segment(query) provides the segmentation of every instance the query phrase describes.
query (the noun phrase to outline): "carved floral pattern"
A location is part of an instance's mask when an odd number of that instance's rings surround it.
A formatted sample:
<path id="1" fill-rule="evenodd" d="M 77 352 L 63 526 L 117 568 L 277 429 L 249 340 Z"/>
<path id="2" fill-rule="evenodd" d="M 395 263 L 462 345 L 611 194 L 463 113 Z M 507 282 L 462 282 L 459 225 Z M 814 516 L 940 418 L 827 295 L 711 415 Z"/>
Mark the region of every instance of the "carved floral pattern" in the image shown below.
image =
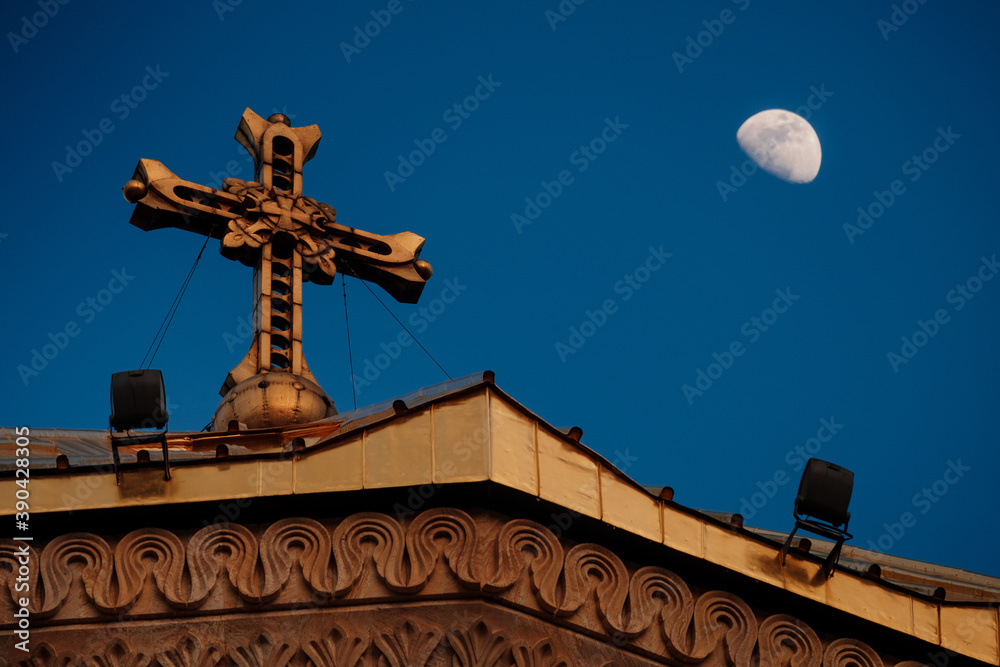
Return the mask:
<path id="1" fill-rule="evenodd" d="M 497 631 L 492 631 L 483 621 L 478 621 L 466 630 L 452 631 L 451 636 L 451 646 L 456 655 L 456 665 L 463 667 L 494 667 L 500 664 L 500 660 L 506 651 L 508 642 L 505 636 Z"/>
<path id="2" fill-rule="evenodd" d="M 34 650 L 29 657 L 19 663 L 19 667 L 67 667 L 74 663 L 74 657 L 66 655 L 58 655 L 56 651 L 47 642 L 41 642 Z"/>
<path id="3" fill-rule="evenodd" d="M 161 647 L 155 651 L 156 659 L 159 667 L 214 667 L 222 662 L 225 656 L 221 648 L 214 644 L 204 645 L 200 639 L 188 631 L 175 646 Z"/>
<path id="4" fill-rule="evenodd" d="M 81 663 L 86 667 L 145 667 L 150 664 L 152 657 L 145 649 L 135 649 L 127 642 L 121 639 L 117 639 L 110 644 L 103 653 L 85 657 Z"/>
<path id="5" fill-rule="evenodd" d="M 790 616 L 778 614 L 770 617 L 761 623 L 758 635 L 759 639 L 760 667 L 782 667 L 787 664 L 793 667 L 819 667 L 823 657 L 822 644 L 813 630 L 803 622 Z"/>
<path id="6" fill-rule="evenodd" d="M 287 642 L 282 638 L 275 638 L 265 629 L 259 634 L 247 645 L 233 647 L 230 651 L 230 656 L 239 667 L 283 667 L 288 664 L 296 652 L 295 646 Z"/>
<path id="7" fill-rule="evenodd" d="M 369 645 L 369 639 L 350 635 L 339 626 L 335 624 L 328 634 L 319 639 L 306 642 L 303 646 L 303 650 L 316 667 L 354 667 L 360 663 L 362 657 Z"/>
<path id="8" fill-rule="evenodd" d="M 151 649 L 117 638 L 96 653 L 81 652 L 74 656 L 62 655 L 57 658 L 55 650 L 46 643 L 39 644 L 29 656 L 16 663 L 16 667 L 174 667 L 214 667 L 224 664 L 234 664 L 240 667 L 340 667 L 376 666 L 393 667 L 427 667 L 447 664 L 456 667 L 566 667 L 580 663 L 568 658 L 567 648 L 551 638 L 544 638 L 533 643 L 511 639 L 509 628 L 495 629 L 481 618 L 475 618 L 467 625 L 447 633 L 447 641 L 443 629 L 407 619 L 389 631 L 370 628 L 370 638 L 356 635 L 333 623 L 325 633 L 296 637 L 275 638 L 279 631 L 266 628 L 222 649 L 219 645 L 203 642 L 186 630 L 174 646 Z M 857 641 L 844 639 L 834 640 L 823 653 L 816 637 L 808 627 L 788 616 L 774 615 L 760 625 L 761 648 L 760 664 L 778 664 L 796 667 L 815 664 L 824 667 L 884 667 L 881 659 L 869 646 Z M 598 664 L 609 667 L 620 663 L 602 661 L 595 655 L 587 655 L 588 664 Z M 744 656 L 745 662 L 726 660 L 724 664 L 745 667 L 756 664 Z M 895 667 L 923 667 L 920 662 L 899 662 Z"/>
<path id="9" fill-rule="evenodd" d="M 388 663 L 392 667 L 408 667 L 412 665 L 425 665 L 441 639 L 442 634 L 439 629 L 423 630 L 412 621 L 407 620 L 398 626 L 394 632 L 383 632 L 376 635 L 374 642 Z"/>
<path id="10" fill-rule="evenodd" d="M 825 667 L 883 667 L 883 662 L 877 653 L 864 643 L 843 639 L 838 639 L 830 643 L 823 656 L 823 663 Z"/>
<path id="11" fill-rule="evenodd" d="M 512 650 L 512 656 L 517 667 L 569 667 L 569 663 L 561 657 L 549 639 L 543 639 L 533 646 L 523 643 L 515 645 Z"/>
<path id="12" fill-rule="evenodd" d="M 309 197 L 290 196 L 274 188 L 266 188 L 260 183 L 227 177 L 223 182 L 223 190 L 241 198 L 243 203 L 243 214 L 237 218 L 230 219 L 221 246 L 222 254 L 238 260 L 245 253 L 251 253 L 272 240 L 275 234 L 285 232 L 295 240 L 297 249 L 307 265 L 314 266 L 330 278 L 336 275 L 335 250 L 328 242 L 331 238 L 331 225 L 336 221 L 336 210 Z"/>
<path id="13" fill-rule="evenodd" d="M 578 544 L 567 550 L 545 526 L 526 520 L 478 520 L 459 509 L 432 509 L 405 523 L 383 514 L 362 513 L 349 516 L 331 528 L 313 519 L 291 518 L 277 521 L 258 534 L 239 524 L 207 526 L 186 539 L 162 528 L 129 532 L 112 547 L 101 536 L 77 532 L 57 537 L 31 556 L 39 572 L 31 587 L 30 609 L 41 622 L 56 615 L 69 597 L 86 599 L 97 612 L 123 620 L 148 614 L 151 591 L 159 605 L 192 612 L 212 599 L 235 611 L 240 601 L 257 609 L 277 600 L 293 577 L 327 605 L 393 595 L 419 596 L 425 589 L 500 599 L 512 604 L 547 613 L 627 650 L 631 642 L 657 636 L 663 661 L 693 663 L 718 655 L 727 665 L 770 667 L 884 667 L 878 654 L 860 641 L 837 638 L 825 647 L 815 632 L 802 621 L 781 613 L 759 620 L 743 599 L 722 590 L 695 594 L 677 574 L 653 565 L 631 571 L 614 552 L 595 544 Z M 231 663 L 244 667 L 283 667 L 295 659 L 296 667 L 408 666 L 440 663 L 442 650 L 456 667 L 562 667 L 571 664 L 549 639 L 530 644 L 508 628 L 492 628 L 480 618 L 453 618 L 449 628 L 407 618 L 391 630 L 374 627 L 358 636 L 335 624 L 320 636 L 289 637 L 285 631 L 264 629 L 242 644 L 223 645 L 210 638 L 187 635 L 171 646 L 132 647 L 119 637 L 97 654 L 67 658 L 42 641 L 21 665 L 25 667 L 147 667 L 211 667 Z M 0 586 L 14 599 L 15 548 L 7 543 L 0 544 Z M 14 626 L 10 604 L 0 606 L 0 625 Z M 237 597 L 211 595 L 223 582 Z"/>

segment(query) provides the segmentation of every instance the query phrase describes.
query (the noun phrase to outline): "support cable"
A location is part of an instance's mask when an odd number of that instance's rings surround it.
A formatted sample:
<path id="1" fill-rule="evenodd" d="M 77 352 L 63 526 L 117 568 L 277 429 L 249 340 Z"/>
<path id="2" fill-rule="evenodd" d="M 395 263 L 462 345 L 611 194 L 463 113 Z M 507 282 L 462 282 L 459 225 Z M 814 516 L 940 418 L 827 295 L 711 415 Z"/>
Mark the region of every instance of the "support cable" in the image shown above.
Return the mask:
<path id="1" fill-rule="evenodd" d="M 180 289 L 163 320 L 140 365 L 141 370 L 144 363 L 146 368 L 150 367 L 162 343 L 189 285 L 211 235 L 209 234 L 199 252 Z M 146 364 L 147 357 L 149 357 L 149 363 Z M 152 356 L 149 355 L 152 350 Z"/>
<path id="2" fill-rule="evenodd" d="M 433 362 L 444 374 L 449 380 L 453 379 L 441 365 L 420 342 L 413 333 L 409 331 L 406 327 L 386 305 L 363 279 L 361 282 L 390 315 L 417 344 Z"/>
<path id="3" fill-rule="evenodd" d="M 352 389 L 352 394 L 355 411 L 357 408 L 357 393 L 355 385 L 355 378 L 353 364 L 353 358 L 351 342 L 347 300 L 346 285 L 344 274 L 341 273 L 344 304 L 346 329 L 347 333 L 347 342 L 350 368 Z"/>

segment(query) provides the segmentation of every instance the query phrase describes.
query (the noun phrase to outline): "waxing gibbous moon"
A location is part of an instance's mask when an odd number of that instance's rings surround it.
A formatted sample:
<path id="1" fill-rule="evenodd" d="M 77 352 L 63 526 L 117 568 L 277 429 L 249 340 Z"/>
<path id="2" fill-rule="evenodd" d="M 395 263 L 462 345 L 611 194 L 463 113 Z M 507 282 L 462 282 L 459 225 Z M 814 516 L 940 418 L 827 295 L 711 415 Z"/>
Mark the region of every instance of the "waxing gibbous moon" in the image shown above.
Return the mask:
<path id="1" fill-rule="evenodd" d="M 804 118 L 792 112 L 779 109 L 769 109 L 753 115 L 743 123 L 737 132 L 737 140 L 740 147 L 761 169 L 785 181 L 793 183 L 809 183 L 817 176 L 821 161 L 821 146 L 816 132 Z"/>

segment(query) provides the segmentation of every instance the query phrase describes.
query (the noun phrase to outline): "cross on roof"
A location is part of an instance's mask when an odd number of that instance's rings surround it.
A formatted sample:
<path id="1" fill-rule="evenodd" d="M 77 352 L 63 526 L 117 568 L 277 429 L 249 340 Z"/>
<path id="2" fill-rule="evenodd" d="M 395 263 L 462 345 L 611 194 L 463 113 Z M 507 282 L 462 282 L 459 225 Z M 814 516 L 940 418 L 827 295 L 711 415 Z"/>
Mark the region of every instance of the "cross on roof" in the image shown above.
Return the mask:
<path id="1" fill-rule="evenodd" d="M 377 284 L 400 302 L 416 303 L 433 270 L 428 262 L 418 259 L 425 239 L 408 231 L 384 236 L 337 224 L 335 208 L 302 194 L 302 165 L 314 157 L 322 134 L 317 125 L 293 128 L 285 114 L 274 114 L 265 120 L 248 108 L 243 114 L 235 138 L 252 155 L 255 165 L 255 181 L 226 178 L 219 190 L 183 180 L 157 160 L 141 159 L 131 180 L 122 188 L 126 200 L 137 205 L 129 222 L 145 231 L 174 227 L 221 239 L 220 254 L 254 268 L 254 339 L 248 354 L 229 374 L 220 392 L 225 397 L 213 419 L 213 430 L 224 430 L 231 418 L 254 427 L 299 423 L 336 414 L 332 403 L 315 381 L 302 354 L 302 281 L 329 285 L 338 271 Z"/>

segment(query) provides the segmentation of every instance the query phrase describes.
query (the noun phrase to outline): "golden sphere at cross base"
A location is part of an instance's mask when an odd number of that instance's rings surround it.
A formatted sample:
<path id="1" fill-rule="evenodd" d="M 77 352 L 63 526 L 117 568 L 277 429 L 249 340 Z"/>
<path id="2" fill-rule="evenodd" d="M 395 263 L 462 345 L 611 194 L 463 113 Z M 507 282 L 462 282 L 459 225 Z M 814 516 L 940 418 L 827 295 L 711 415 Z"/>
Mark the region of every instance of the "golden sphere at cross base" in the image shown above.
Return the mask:
<path id="1" fill-rule="evenodd" d="M 285 372 L 263 372 L 240 382 L 228 392 L 217 408 L 212 420 L 212 431 L 226 431 L 231 421 L 241 422 L 251 429 L 276 427 L 307 423 L 337 414 L 334 403 L 317 384 L 304 377 Z"/>

